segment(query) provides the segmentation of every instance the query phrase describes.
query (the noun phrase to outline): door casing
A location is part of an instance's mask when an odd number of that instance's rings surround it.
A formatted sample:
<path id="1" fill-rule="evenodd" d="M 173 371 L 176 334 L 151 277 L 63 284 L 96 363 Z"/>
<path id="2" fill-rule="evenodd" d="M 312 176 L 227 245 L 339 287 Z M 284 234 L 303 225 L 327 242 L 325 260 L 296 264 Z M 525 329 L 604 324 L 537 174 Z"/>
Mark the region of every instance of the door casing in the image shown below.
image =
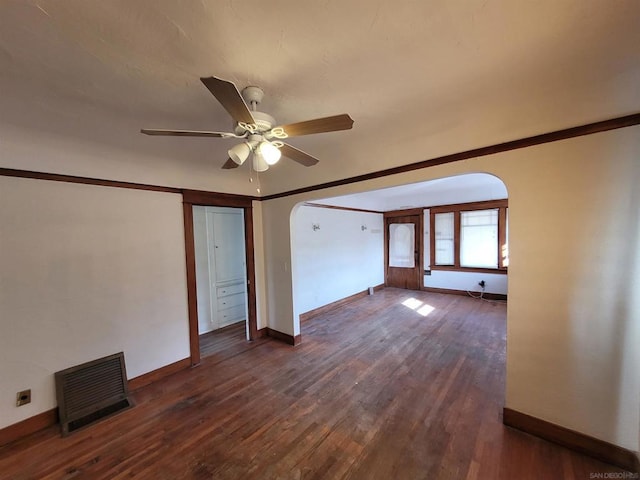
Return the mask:
<path id="1" fill-rule="evenodd" d="M 245 253 L 246 257 L 247 300 L 249 340 L 254 340 L 258 337 L 257 324 L 257 315 L 255 281 L 255 266 L 253 232 L 253 222 L 252 197 L 227 194 L 215 194 L 199 191 L 183 190 L 183 211 L 184 225 L 188 305 L 189 331 L 191 366 L 200 364 L 200 353 L 198 329 L 198 314 L 197 310 L 195 246 L 193 224 L 193 205 L 229 207 L 244 208 Z"/>

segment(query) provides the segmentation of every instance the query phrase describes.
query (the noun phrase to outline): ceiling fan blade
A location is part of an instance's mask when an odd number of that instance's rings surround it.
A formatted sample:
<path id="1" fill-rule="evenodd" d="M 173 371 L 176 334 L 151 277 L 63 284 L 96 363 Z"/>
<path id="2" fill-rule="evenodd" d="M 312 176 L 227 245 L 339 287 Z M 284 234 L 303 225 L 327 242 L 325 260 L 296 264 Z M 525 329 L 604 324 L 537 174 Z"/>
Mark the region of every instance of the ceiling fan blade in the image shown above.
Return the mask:
<path id="1" fill-rule="evenodd" d="M 309 167 L 316 164 L 320 161 L 312 156 L 286 143 L 280 148 L 281 154 L 299 163 L 304 166 Z"/>
<path id="2" fill-rule="evenodd" d="M 235 134 L 223 132 L 202 131 L 188 130 L 176 130 L 154 129 L 141 129 L 141 133 L 148 135 L 178 136 L 187 136 L 206 137 L 229 138 L 234 138 L 238 137 Z"/>
<path id="3" fill-rule="evenodd" d="M 311 134 L 345 130 L 351 129 L 354 122 L 348 114 L 342 114 L 329 117 L 320 118 L 291 124 L 280 126 L 286 132 L 289 137 L 299 136 Z"/>
<path id="4" fill-rule="evenodd" d="M 224 169 L 234 169 L 238 167 L 239 165 L 236 163 L 230 158 L 228 158 L 226 162 L 223 164 L 221 168 Z"/>
<path id="5" fill-rule="evenodd" d="M 205 77 L 200 80 L 216 98 L 236 122 L 243 122 L 251 124 L 255 122 L 251 113 L 240 93 L 233 82 L 226 81 L 215 77 Z"/>

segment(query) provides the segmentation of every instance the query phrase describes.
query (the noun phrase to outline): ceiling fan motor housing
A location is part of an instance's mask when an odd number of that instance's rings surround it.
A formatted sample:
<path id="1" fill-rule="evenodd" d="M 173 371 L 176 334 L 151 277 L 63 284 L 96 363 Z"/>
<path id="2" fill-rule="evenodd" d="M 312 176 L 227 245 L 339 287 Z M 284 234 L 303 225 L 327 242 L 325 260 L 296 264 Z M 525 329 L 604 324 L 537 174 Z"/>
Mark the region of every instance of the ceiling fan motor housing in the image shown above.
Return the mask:
<path id="1" fill-rule="evenodd" d="M 275 118 L 270 115 L 263 112 L 256 111 L 252 111 L 251 114 L 253 116 L 255 123 L 258 132 L 263 133 L 269 131 L 276 123 Z M 237 135 L 242 135 L 247 131 L 244 128 L 237 124 L 236 124 L 234 128 L 234 133 Z"/>

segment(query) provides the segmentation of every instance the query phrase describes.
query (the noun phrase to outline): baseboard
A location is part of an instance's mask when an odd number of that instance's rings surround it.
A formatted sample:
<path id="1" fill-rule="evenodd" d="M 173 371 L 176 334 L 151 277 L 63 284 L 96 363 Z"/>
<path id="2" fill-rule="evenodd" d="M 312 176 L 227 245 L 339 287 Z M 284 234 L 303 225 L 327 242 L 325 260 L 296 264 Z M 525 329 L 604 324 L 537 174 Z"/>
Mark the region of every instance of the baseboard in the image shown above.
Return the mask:
<path id="1" fill-rule="evenodd" d="M 635 452 L 581 433 L 508 408 L 503 408 L 503 424 L 558 444 L 575 451 L 614 465 L 635 473 L 639 471 L 638 458 Z"/>
<path id="2" fill-rule="evenodd" d="M 430 287 L 423 287 L 422 290 L 425 291 L 435 293 L 452 294 L 456 295 L 469 296 L 468 292 L 463 290 L 449 289 Z M 502 294 L 490 293 L 484 293 L 482 298 L 489 300 L 507 301 L 507 295 Z M 471 292 L 476 296 L 480 294 L 480 292 Z"/>
<path id="3" fill-rule="evenodd" d="M 301 314 L 300 315 L 300 322 L 304 322 L 314 317 L 328 312 L 336 308 L 344 305 L 366 296 L 369 294 L 368 289 L 363 291 L 362 291 L 344 298 Z M 384 288 L 383 284 L 373 287 L 374 291 L 378 291 Z"/>
<path id="4" fill-rule="evenodd" d="M 58 409 L 56 407 L 4 428 L 0 429 L 0 446 L 12 442 L 58 423 Z M 190 359 L 189 357 L 134 378 L 128 381 L 129 390 L 133 391 L 162 379 L 179 371 L 190 367 Z"/>
<path id="5" fill-rule="evenodd" d="M 7 444 L 43 429 L 49 427 L 58 423 L 58 409 L 54 408 L 46 411 L 4 428 L 0 429 L 0 446 Z"/>
<path id="6" fill-rule="evenodd" d="M 160 368 L 134 378 L 128 381 L 128 386 L 130 391 L 134 391 L 164 378 L 177 372 L 189 368 L 191 365 L 191 361 L 190 357 L 186 358 Z"/>
<path id="7" fill-rule="evenodd" d="M 266 328 L 262 328 L 256 331 L 256 339 L 263 338 L 268 336 L 268 328 L 264 327 Z"/>
<path id="8" fill-rule="evenodd" d="M 266 329 L 266 335 L 272 338 L 283 342 L 293 346 L 300 344 L 301 340 L 301 335 L 299 334 L 294 337 L 294 336 L 277 331 L 267 327 Z"/>

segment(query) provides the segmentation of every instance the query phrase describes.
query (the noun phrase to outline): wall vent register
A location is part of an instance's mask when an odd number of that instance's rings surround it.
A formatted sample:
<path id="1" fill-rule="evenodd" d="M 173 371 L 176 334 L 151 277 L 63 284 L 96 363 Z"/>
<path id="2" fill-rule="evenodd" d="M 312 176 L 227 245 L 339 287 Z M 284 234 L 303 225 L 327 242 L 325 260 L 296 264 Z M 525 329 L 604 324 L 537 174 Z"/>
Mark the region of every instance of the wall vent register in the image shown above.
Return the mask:
<path id="1" fill-rule="evenodd" d="M 118 353 L 75 366 L 55 373 L 56 393 L 58 405 L 62 437 L 73 431 L 86 426 L 132 406 L 129 396 L 128 386 L 123 352 Z"/>

